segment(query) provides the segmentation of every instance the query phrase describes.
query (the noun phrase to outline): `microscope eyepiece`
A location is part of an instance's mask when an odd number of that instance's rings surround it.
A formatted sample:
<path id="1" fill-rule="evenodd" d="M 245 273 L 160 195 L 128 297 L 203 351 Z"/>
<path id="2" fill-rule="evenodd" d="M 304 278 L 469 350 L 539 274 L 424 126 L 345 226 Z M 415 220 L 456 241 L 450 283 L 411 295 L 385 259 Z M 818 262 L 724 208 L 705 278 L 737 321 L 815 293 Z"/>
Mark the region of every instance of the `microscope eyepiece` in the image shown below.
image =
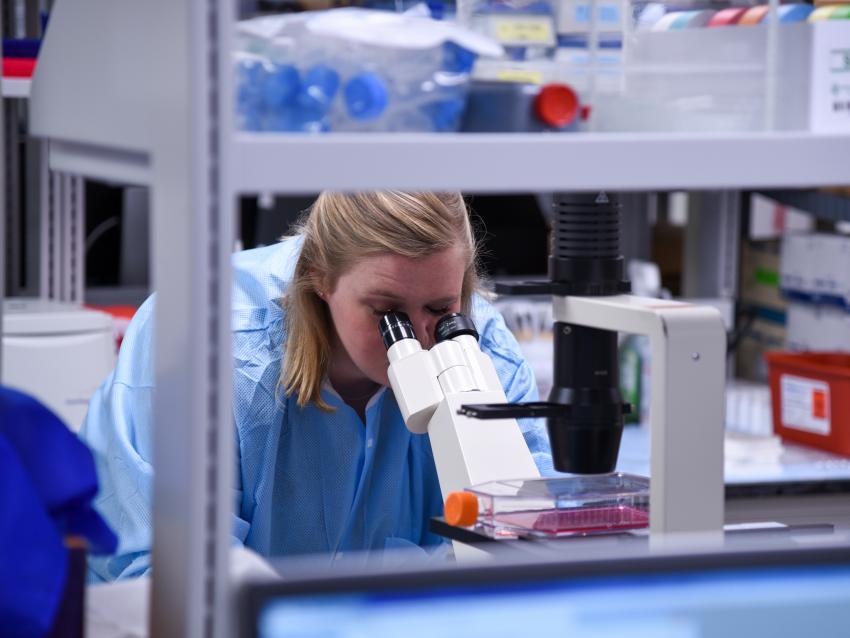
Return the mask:
<path id="1" fill-rule="evenodd" d="M 472 320 L 460 313 L 452 313 L 444 316 L 438 321 L 435 327 L 435 339 L 437 343 L 457 337 L 465 334 L 473 336 L 478 341 L 479 335 Z"/>
<path id="2" fill-rule="evenodd" d="M 381 317 L 379 321 L 379 328 L 385 348 L 389 349 L 394 344 L 403 339 L 416 339 L 415 331 L 407 314 L 402 312 L 389 312 Z"/>

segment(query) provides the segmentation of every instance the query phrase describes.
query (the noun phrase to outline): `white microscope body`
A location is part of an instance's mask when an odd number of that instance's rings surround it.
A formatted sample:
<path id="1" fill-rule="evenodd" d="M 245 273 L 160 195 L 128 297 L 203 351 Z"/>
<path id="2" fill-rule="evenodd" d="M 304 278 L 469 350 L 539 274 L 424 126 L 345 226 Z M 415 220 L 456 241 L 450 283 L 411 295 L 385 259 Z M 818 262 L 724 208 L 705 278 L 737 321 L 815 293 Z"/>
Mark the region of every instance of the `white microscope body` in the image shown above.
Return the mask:
<path id="1" fill-rule="evenodd" d="M 474 485 L 496 480 L 540 477 L 539 472 L 515 419 L 480 420 L 457 413 L 462 404 L 503 403 L 507 400 L 492 362 L 480 349 L 472 323 L 461 315 L 447 315 L 439 324 L 445 337 L 429 350 L 423 350 L 406 315 L 394 312 L 383 319 L 381 325 L 389 361 L 389 380 L 406 425 L 413 433 L 429 433 L 443 500 L 451 493 Z"/>

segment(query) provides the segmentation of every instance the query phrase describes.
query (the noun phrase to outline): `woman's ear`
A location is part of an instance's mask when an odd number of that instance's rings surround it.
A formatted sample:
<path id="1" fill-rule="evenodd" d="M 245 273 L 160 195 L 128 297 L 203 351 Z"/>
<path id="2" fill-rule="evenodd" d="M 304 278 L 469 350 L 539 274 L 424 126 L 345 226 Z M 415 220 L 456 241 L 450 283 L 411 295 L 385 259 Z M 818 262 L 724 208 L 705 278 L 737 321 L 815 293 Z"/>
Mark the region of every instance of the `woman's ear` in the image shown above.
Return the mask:
<path id="1" fill-rule="evenodd" d="M 310 280 L 313 284 L 314 290 L 319 298 L 326 300 L 327 295 L 331 290 L 329 286 L 329 281 L 327 277 L 320 273 L 315 269 L 311 267 L 310 272 Z"/>

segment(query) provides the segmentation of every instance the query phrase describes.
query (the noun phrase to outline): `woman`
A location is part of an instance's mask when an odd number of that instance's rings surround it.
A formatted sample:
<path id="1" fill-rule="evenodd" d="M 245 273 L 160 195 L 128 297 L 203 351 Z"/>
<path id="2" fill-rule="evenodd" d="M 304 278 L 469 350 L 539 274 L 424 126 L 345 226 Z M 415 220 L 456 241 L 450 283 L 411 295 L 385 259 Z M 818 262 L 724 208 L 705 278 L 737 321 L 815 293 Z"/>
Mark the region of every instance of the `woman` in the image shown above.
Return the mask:
<path id="1" fill-rule="evenodd" d="M 388 384 L 386 354 L 376 325 L 388 309 L 408 313 L 423 347 L 433 346 L 433 326 L 443 314 L 460 311 L 470 313 L 481 335 L 480 347 L 492 357 L 509 401 L 536 400 L 534 377 L 499 314 L 475 292 L 477 285 L 476 246 L 461 194 L 380 192 L 355 194 L 322 193 L 300 225 L 297 234 L 275 245 L 234 254 L 233 312 L 234 394 L 233 404 L 238 458 L 234 537 L 264 555 L 343 551 L 441 543 L 428 529 L 428 519 L 442 512 L 440 491 L 428 437 L 408 432 Z M 96 505 L 120 536 L 119 552 L 112 558 L 92 560 L 92 571 L 101 579 L 138 575 L 149 567 L 151 478 L 152 350 L 153 298 L 141 306 L 126 334 L 116 368 L 93 398 L 81 433 L 95 453 L 101 485 Z M 527 423 L 523 433 L 539 467 L 551 468 L 545 427 Z"/>

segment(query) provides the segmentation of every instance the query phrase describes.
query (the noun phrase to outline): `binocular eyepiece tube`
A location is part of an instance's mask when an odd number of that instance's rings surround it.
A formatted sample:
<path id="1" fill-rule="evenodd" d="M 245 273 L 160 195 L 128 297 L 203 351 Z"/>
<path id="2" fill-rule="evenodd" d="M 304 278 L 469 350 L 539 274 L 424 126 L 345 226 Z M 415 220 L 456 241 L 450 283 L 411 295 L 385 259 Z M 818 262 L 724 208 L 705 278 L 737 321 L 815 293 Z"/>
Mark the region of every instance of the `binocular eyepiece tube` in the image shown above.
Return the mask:
<path id="1" fill-rule="evenodd" d="M 502 388 L 491 361 L 478 347 L 478 333 L 472 321 L 461 313 L 452 313 L 440 318 L 435 327 L 435 345 L 429 350 L 423 350 L 409 316 L 402 312 L 389 312 L 379 319 L 379 328 L 387 353 L 389 364 L 388 374 L 391 385 L 409 429 L 423 433 L 427 428 L 426 414 L 432 414 L 438 403 L 446 396 L 463 392 Z"/>

